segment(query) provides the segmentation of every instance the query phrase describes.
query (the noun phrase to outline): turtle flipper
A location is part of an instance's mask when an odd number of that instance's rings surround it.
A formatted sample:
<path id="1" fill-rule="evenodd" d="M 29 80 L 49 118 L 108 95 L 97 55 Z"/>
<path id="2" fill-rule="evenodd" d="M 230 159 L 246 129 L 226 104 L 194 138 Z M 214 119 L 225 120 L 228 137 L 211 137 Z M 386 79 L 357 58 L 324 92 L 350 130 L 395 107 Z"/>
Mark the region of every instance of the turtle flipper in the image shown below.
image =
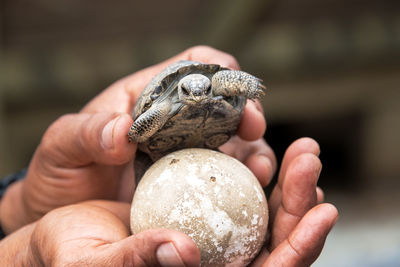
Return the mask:
<path id="1" fill-rule="evenodd" d="M 216 96 L 222 95 L 225 96 L 244 96 L 251 99 L 259 98 L 263 95 L 266 88 L 262 83 L 262 80 L 252 75 L 242 71 L 234 70 L 223 70 L 216 73 L 212 78 L 212 85 L 213 95 Z"/>
<path id="2" fill-rule="evenodd" d="M 133 141 L 137 143 L 143 142 L 145 141 L 160 129 L 163 127 L 166 122 L 171 116 L 171 111 L 173 108 L 171 101 L 165 101 L 163 102 L 159 102 L 158 105 L 152 105 L 147 111 L 143 113 L 138 117 L 136 119 L 130 128 L 128 135 L 129 137 L 129 141 Z"/>

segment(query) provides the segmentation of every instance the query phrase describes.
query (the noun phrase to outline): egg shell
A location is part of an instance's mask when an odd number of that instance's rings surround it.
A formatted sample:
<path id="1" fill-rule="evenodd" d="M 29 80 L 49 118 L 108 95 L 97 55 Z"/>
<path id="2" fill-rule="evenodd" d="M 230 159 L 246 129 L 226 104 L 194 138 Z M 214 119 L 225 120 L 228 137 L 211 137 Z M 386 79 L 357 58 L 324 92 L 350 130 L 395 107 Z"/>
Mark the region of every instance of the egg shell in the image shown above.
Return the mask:
<path id="1" fill-rule="evenodd" d="M 247 167 L 237 160 L 222 153 L 206 149 L 184 149 L 167 155 L 156 162 L 148 169 L 138 185 L 133 199 L 131 211 L 131 229 L 133 234 L 150 229 L 163 228 L 179 230 L 192 238 L 200 250 L 201 260 L 201 266 L 247 266 L 258 253 L 265 240 L 268 221 L 268 206 L 263 190 L 255 176 Z"/>

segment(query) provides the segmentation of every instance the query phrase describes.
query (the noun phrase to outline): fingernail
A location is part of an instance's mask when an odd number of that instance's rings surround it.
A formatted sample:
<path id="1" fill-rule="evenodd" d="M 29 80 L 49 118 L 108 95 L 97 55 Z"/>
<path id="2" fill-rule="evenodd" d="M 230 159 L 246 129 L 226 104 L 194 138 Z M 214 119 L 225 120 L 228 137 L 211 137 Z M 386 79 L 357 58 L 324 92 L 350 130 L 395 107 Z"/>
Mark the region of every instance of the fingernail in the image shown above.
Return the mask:
<path id="1" fill-rule="evenodd" d="M 103 129 L 102 134 L 102 144 L 105 149 L 112 149 L 114 146 L 113 139 L 114 131 L 114 127 L 120 116 L 117 116 L 117 117 L 107 123 Z"/>
<path id="2" fill-rule="evenodd" d="M 175 247 L 170 241 L 169 243 L 165 243 L 161 245 L 157 248 L 156 255 L 158 261 L 161 266 L 166 267 L 171 267 L 175 266 L 180 267 L 180 266 L 184 267 L 185 265 L 178 253 L 178 252 Z"/>

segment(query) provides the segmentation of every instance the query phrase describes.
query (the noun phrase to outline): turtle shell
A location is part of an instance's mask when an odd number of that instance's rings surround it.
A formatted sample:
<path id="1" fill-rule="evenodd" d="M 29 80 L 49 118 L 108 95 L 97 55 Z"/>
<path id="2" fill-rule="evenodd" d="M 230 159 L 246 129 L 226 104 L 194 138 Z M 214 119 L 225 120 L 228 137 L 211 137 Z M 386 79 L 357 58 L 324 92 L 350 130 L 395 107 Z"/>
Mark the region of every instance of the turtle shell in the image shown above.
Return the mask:
<path id="1" fill-rule="evenodd" d="M 194 147 L 215 149 L 226 142 L 236 132 L 246 100 L 245 96 L 235 96 L 233 97 L 225 97 L 220 100 L 213 100 L 195 107 L 184 105 L 179 111 L 167 121 L 163 127 L 147 140 L 137 145 L 139 149 L 149 155 L 152 160 L 154 161 L 171 152 L 185 148 Z M 196 73 L 204 75 L 211 79 L 216 72 L 227 69 L 215 64 L 207 64 L 191 61 L 179 61 L 169 66 L 159 74 L 152 79 L 142 92 L 135 106 L 133 114 L 134 120 L 153 105 L 154 101 L 161 96 L 174 97 L 178 94 L 177 86 L 180 80 L 187 75 Z"/>

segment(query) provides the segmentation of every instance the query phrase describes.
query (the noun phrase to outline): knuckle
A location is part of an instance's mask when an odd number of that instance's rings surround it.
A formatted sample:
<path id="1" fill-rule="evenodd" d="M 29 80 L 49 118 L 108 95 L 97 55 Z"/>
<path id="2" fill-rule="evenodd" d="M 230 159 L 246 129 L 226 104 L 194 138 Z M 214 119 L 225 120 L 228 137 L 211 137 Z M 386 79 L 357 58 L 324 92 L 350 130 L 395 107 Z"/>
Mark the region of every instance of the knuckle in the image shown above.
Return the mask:
<path id="1" fill-rule="evenodd" d="M 48 138 L 55 135 L 71 121 L 73 115 L 71 114 L 65 114 L 60 117 L 50 125 L 46 132 L 44 136 L 44 138 Z"/>
<path id="2" fill-rule="evenodd" d="M 140 255 L 142 254 L 137 252 L 141 249 L 146 247 L 146 244 L 143 242 L 140 246 L 136 246 L 136 249 L 134 250 L 130 248 L 125 249 L 123 253 L 122 262 L 122 266 L 127 267 L 148 267 L 155 266 L 155 262 L 154 257 L 150 257 L 147 255 Z"/>
<path id="3" fill-rule="evenodd" d="M 127 163 L 131 158 L 130 154 L 124 153 L 119 152 L 121 151 L 114 151 L 111 156 L 113 160 L 113 163 L 117 165 L 121 165 Z"/>
<path id="4" fill-rule="evenodd" d="M 131 253 L 125 253 L 123 259 L 123 266 L 126 267 L 144 266 L 147 266 L 143 260 L 139 257 L 137 257 L 137 254 L 133 252 L 133 256 Z"/>
<path id="5" fill-rule="evenodd" d="M 43 152 L 48 152 L 48 151 L 53 149 L 53 146 L 56 139 L 57 141 L 60 134 L 61 134 L 63 130 L 71 121 L 73 117 L 73 115 L 71 114 L 67 114 L 60 117 L 54 122 L 50 125 L 43 136 L 41 141 L 40 148 Z"/>

